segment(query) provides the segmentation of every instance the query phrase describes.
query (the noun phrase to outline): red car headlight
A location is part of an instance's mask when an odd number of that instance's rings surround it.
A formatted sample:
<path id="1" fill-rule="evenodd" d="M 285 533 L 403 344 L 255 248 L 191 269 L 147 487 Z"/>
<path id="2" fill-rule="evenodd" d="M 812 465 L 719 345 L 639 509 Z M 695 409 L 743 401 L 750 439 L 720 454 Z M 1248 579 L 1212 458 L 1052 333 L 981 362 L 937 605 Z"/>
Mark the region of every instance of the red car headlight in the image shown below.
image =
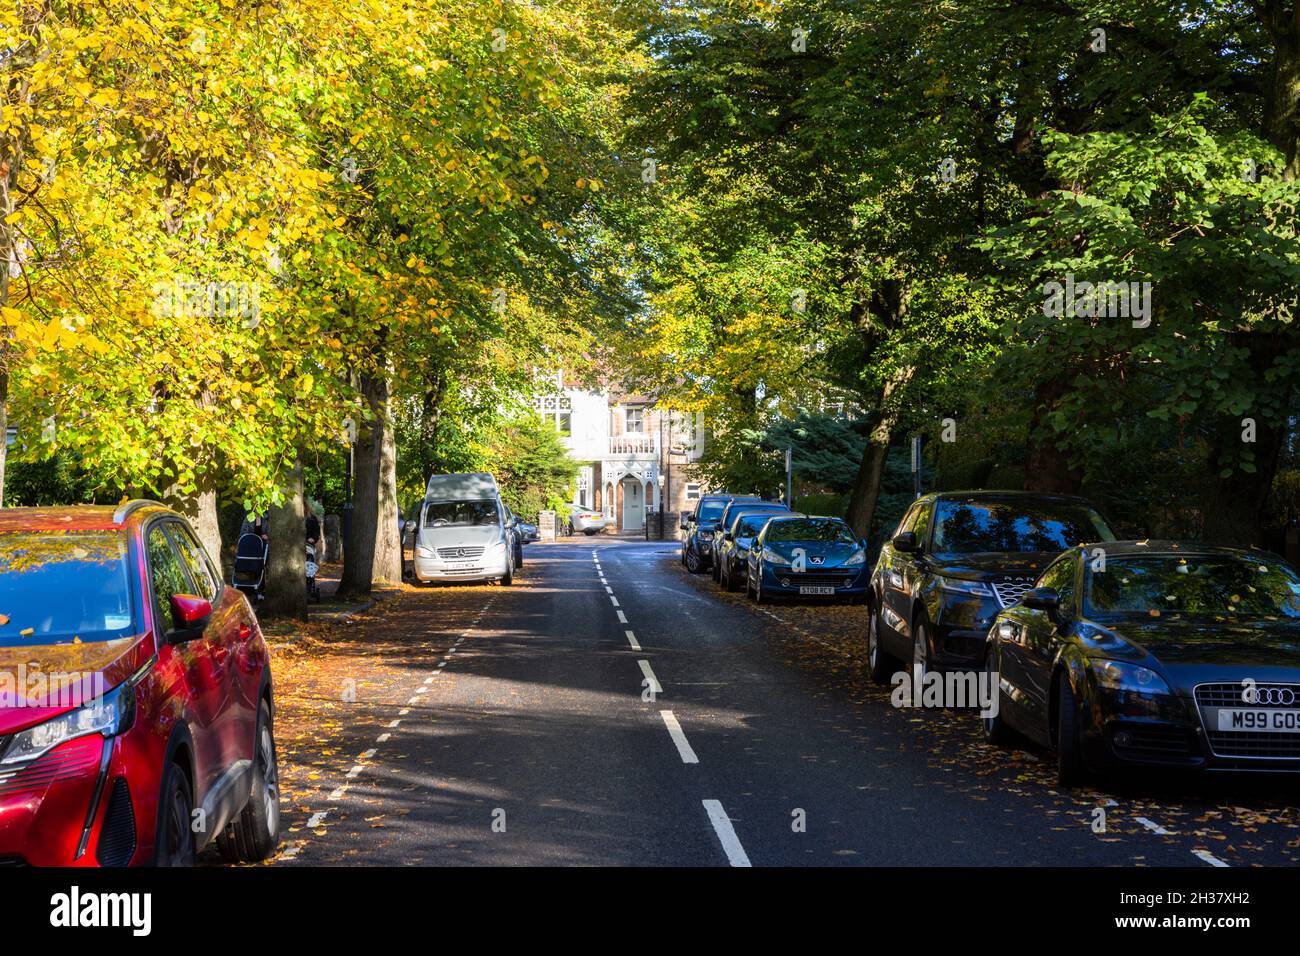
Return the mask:
<path id="1" fill-rule="evenodd" d="M 128 682 L 87 704 L 20 732 L 13 736 L 0 759 L 0 765 L 25 763 L 35 759 L 51 749 L 69 740 L 96 733 L 106 737 L 116 736 L 129 728 L 134 718 L 135 702 L 135 686 Z"/>

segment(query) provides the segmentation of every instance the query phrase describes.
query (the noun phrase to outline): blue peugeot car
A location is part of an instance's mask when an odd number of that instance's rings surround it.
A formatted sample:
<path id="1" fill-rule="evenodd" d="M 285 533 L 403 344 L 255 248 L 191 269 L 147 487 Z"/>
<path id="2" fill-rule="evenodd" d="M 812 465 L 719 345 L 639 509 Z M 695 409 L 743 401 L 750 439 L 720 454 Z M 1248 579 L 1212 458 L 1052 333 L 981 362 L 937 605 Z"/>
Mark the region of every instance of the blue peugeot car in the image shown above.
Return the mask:
<path id="1" fill-rule="evenodd" d="M 746 591 L 758 604 L 779 596 L 845 597 L 855 602 L 863 599 L 869 589 L 870 571 L 866 561 L 866 540 L 857 537 L 847 523 L 838 518 L 795 515 L 775 515 L 768 521 L 749 549 Z"/>

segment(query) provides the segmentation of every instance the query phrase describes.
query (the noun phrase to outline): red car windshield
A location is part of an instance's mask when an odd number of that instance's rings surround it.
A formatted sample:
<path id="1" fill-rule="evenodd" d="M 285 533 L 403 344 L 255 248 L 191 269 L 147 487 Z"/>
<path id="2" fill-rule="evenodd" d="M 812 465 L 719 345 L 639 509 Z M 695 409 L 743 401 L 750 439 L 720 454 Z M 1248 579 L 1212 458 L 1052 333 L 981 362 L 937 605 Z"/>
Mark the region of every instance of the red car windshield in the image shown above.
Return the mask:
<path id="1" fill-rule="evenodd" d="M 27 531 L 0 533 L 0 647 L 18 647 L 62 643 L 104 641 L 134 634 L 127 542 L 123 534 L 105 531 Z"/>

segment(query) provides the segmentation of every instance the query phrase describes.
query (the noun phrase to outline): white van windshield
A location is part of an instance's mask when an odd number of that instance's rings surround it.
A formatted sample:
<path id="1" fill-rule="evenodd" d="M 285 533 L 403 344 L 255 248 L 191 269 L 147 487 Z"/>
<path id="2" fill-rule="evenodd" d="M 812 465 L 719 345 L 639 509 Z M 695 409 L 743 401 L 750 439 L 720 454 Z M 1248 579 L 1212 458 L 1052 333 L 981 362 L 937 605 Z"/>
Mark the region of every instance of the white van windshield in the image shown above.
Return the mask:
<path id="1" fill-rule="evenodd" d="M 495 526 L 498 522 L 496 503 L 491 500 L 446 502 L 431 502 L 426 505 L 423 526 L 435 528 L 444 527 Z"/>

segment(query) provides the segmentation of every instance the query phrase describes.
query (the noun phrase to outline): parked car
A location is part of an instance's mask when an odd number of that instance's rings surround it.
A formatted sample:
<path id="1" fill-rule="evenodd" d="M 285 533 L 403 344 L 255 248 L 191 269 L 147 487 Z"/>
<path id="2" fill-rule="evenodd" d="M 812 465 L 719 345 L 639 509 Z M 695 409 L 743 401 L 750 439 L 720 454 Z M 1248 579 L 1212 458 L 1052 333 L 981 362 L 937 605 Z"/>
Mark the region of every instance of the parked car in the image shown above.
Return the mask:
<path id="1" fill-rule="evenodd" d="M 766 511 L 770 513 L 790 513 L 790 509 L 783 503 L 775 501 L 748 501 L 734 499 L 727 504 L 719 518 L 716 527 L 708 541 L 710 555 L 709 562 L 713 578 L 717 582 L 721 583 L 721 564 L 719 560 L 726 532 L 734 522 L 734 517 L 740 510 L 753 511 Z"/>
<path id="2" fill-rule="evenodd" d="M 610 519 L 598 511 L 586 507 L 578 503 L 570 504 L 570 513 L 568 521 L 568 534 L 571 536 L 577 533 L 581 533 L 590 536 L 597 534 L 606 527 Z"/>
<path id="3" fill-rule="evenodd" d="M 417 582 L 486 581 L 494 580 L 508 586 L 512 583 L 516 562 L 515 537 L 493 475 L 485 473 L 434 475 L 429 480 L 424 503 L 415 527 L 414 576 Z"/>
<path id="4" fill-rule="evenodd" d="M 839 518 L 777 514 L 770 518 L 750 546 L 747 561 L 746 593 L 759 603 L 781 596 L 845 597 L 859 599 L 866 595 L 870 578 L 866 557 L 866 540 L 858 538 L 846 522 Z"/>
<path id="5" fill-rule="evenodd" d="M 703 495 L 696 503 L 691 513 L 683 517 L 680 527 L 684 533 L 681 549 L 681 561 L 691 573 L 700 573 L 710 569 L 712 557 L 712 535 L 718 527 L 723 512 L 731 501 L 756 502 L 762 501 L 758 497 L 733 495 L 725 491 Z"/>
<path id="6" fill-rule="evenodd" d="M 227 860 L 256 861 L 272 855 L 280 839 L 278 770 L 274 737 L 271 669 L 261 629 L 245 594 L 225 583 L 185 518 L 154 502 L 135 501 L 121 506 L 0 510 L 0 665 L 10 689 L 0 696 L 0 864 L 73 866 L 186 865 L 213 839 Z M 49 683 L 31 684 L 36 664 Z"/>
<path id="7" fill-rule="evenodd" d="M 716 563 L 719 570 L 719 583 L 727 591 L 738 589 L 748 573 L 748 555 L 751 544 L 774 514 L 793 514 L 787 510 L 766 509 L 760 510 L 745 509 L 734 513 L 729 529 L 724 533 L 721 547 Z"/>
<path id="8" fill-rule="evenodd" d="M 1092 771 L 1138 766 L 1195 769 L 1300 770 L 1300 575 L 1282 559 L 1268 554 L 1174 542 L 1112 542 L 1069 549 L 1050 565 L 1018 605 L 1000 612 L 990 633 L 986 667 L 1001 695 L 997 712 L 982 719 L 987 738 L 1005 744 L 1016 732 L 1056 751 L 1059 783 L 1076 784 Z"/>
<path id="9" fill-rule="evenodd" d="M 872 576 L 867 637 L 870 675 L 877 683 L 888 683 L 899 666 L 939 669 L 981 668 L 989 629 L 997 612 L 1018 602 L 1047 564 L 1066 548 L 1085 541 L 1109 541 L 1116 537 L 1103 517 L 1085 498 L 1011 491 L 939 492 L 921 497 L 910 507 L 890 540 L 883 545 Z"/>
<path id="10" fill-rule="evenodd" d="M 538 525 L 534 523 L 524 522 L 519 522 L 519 530 L 523 543 L 534 543 L 540 540 L 540 533 Z"/>
<path id="11" fill-rule="evenodd" d="M 523 555 L 523 549 L 524 539 L 519 520 L 509 507 L 503 505 L 506 518 L 505 527 L 509 537 L 516 570 L 523 567 L 524 562 Z"/>

